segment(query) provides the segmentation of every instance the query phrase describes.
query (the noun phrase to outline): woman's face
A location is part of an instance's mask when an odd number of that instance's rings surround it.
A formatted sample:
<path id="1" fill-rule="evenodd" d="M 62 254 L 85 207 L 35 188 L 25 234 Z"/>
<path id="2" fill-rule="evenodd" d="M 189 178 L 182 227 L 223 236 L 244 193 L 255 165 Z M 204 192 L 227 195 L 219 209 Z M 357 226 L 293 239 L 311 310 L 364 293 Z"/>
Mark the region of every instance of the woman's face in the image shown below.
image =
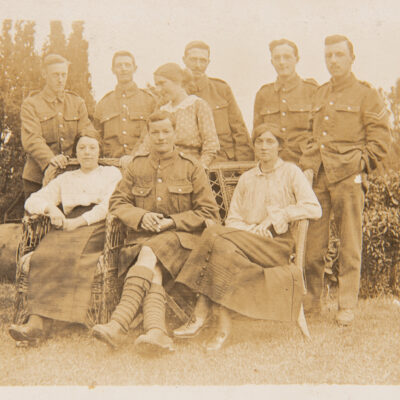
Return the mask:
<path id="1" fill-rule="evenodd" d="M 278 159 L 278 155 L 280 147 L 279 142 L 271 132 L 267 131 L 262 134 L 258 136 L 254 143 L 254 147 L 256 156 L 260 161 L 265 162 L 269 162 L 274 163 Z"/>
<path id="2" fill-rule="evenodd" d="M 165 100 L 170 101 L 175 99 L 178 94 L 181 87 L 181 85 L 160 75 L 154 75 L 154 79 L 156 87 L 160 94 Z"/>
<path id="3" fill-rule="evenodd" d="M 77 158 L 80 164 L 82 171 L 87 172 L 93 170 L 98 167 L 99 149 L 99 144 L 97 140 L 89 137 L 84 136 L 79 139 L 76 149 Z"/>

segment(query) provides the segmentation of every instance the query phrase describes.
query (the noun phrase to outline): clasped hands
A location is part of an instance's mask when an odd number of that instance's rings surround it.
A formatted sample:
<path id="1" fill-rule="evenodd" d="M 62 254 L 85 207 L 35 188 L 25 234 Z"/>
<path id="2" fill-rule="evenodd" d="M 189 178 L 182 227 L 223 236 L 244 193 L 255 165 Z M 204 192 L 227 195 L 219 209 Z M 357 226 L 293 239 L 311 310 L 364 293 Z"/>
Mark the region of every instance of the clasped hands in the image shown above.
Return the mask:
<path id="1" fill-rule="evenodd" d="M 173 219 L 164 217 L 162 213 L 149 212 L 143 215 L 141 223 L 141 228 L 146 231 L 157 233 L 159 233 L 169 229 L 175 226 Z"/>
<path id="2" fill-rule="evenodd" d="M 251 232 L 265 238 L 273 238 L 273 236 L 269 228 L 271 227 L 272 223 L 271 219 L 268 217 L 261 222 L 261 223 L 256 225 L 250 229 L 250 233 Z"/>
<path id="3" fill-rule="evenodd" d="M 66 231 L 72 231 L 81 226 L 86 225 L 86 221 L 83 217 L 71 218 L 66 218 L 62 211 L 58 207 L 54 206 L 49 206 L 45 211 L 45 215 L 49 216 L 52 225 L 54 225 L 56 229 L 62 229 Z"/>

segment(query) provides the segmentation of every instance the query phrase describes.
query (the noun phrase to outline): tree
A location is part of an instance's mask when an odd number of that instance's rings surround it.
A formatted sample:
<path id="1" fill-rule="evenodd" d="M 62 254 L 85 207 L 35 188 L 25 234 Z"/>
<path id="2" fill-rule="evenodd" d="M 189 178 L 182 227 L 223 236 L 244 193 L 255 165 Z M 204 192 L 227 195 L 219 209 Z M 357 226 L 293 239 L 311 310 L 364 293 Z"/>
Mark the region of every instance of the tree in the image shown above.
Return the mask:
<path id="1" fill-rule="evenodd" d="M 94 111 L 95 101 L 92 94 L 91 74 L 89 73 L 88 52 L 88 42 L 83 37 L 84 25 L 84 21 L 74 21 L 72 24 L 72 31 L 69 37 L 66 52 L 66 57 L 71 63 L 68 77 L 67 88 L 77 93 L 85 100 L 89 115 L 91 116 Z"/>
<path id="2" fill-rule="evenodd" d="M 58 54 L 64 57 L 67 57 L 66 52 L 67 54 L 67 47 L 66 40 L 63 29 L 62 22 L 58 20 L 53 20 L 55 21 L 50 21 L 50 33 L 48 38 L 43 47 L 43 56 L 52 53 Z"/>

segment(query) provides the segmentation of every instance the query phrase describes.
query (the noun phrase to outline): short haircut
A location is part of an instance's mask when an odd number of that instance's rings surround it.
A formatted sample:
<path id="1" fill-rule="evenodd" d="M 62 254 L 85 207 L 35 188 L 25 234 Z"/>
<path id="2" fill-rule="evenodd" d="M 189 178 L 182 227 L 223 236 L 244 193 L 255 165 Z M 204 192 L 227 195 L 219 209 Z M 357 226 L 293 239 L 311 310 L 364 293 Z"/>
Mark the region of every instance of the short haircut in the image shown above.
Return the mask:
<path id="1" fill-rule="evenodd" d="M 100 134 L 96 129 L 92 128 L 86 128 L 77 134 L 74 140 L 72 153 L 72 157 L 76 157 L 77 153 L 76 149 L 79 141 L 82 137 L 88 137 L 97 140 L 97 141 L 99 145 L 99 156 L 101 156 L 103 147 L 102 139 Z"/>
<path id="2" fill-rule="evenodd" d="M 70 63 L 67 59 L 62 56 L 58 54 L 57 54 L 52 53 L 45 56 L 44 57 L 42 63 L 42 67 L 43 69 L 50 65 L 55 64 L 65 64 L 69 67 Z"/>
<path id="3" fill-rule="evenodd" d="M 270 123 L 263 123 L 254 128 L 252 135 L 252 139 L 253 143 L 254 144 L 257 138 L 266 132 L 269 132 L 274 135 L 274 136 L 278 141 L 280 146 L 282 146 L 284 142 L 284 137 L 283 137 L 280 129 L 277 125 Z"/>
<path id="4" fill-rule="evenodd" d="M 189 50 L 194 48 L 203 49 L 208 51 L 208 56 L 210 56 L 210 49 L 209 45 L 202 41 L 192 41 L 188 43 L 185 48 L 184 55 L 186 56 Z"/>
<path id="5" fill-rule="evenodd" d="M 150 124 L 154 122 L 162 121 L 167 119 L 170 120 L 172 126 L 175 130 L 176 124 L 176 119 L 174 115 L 174 114 L 168 112 L 163 110 L 158 110 L 154 112 L 148 117 L 147 124 L 147 128 L 149 129 Z"/>
<path id="6" fill-rule="evenodd" d="M 283 39 L 275 40 L 271 41 L 269 44 L 269 49 L 272 55 L 273 50 L 278 46 L 283 45 L 288 45 L 293 49 L 295 57 L 298 58 L 298 49 L 296 44 L 288 39 L 282 38 Z"/>
<path id="7" fill-rule="evenodd" d="M 325 38 L 325 45 L 330 45 L 342 42 L 346 42 L 351 56 L 354 57 L 354 50 L 353 45 L 347 37 L 343 35 L 339 35 L 338 34 L 334 35 L 328 36 Z"/>
<path id="8" fill-rule="evenodd" d="M 112 68 L 114 68 L 115 61 L 117 57 L 122 56 L 126 56 L 131 58 L 132 60 L 133 65 L 136 66 L 135 59 L 132 53 L 128 51 L 122 50 L 120 51 L 116 51 L 118 52 L 114 53 L 112 60 Z"/>

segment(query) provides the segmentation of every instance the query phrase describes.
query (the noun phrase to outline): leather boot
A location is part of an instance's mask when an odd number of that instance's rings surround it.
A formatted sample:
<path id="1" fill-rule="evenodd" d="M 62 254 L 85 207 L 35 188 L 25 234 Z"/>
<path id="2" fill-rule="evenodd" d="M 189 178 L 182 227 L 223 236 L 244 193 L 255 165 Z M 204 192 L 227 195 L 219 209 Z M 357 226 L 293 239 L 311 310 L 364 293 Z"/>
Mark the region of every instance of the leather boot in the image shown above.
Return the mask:
<path id="1" fill-rule="evenodd" d="M 25 324 L 20 325 L 12 324 L 9 329 L 9 332 L 12 338 L 17 341 L 29 341 L 31 342 L 44 336 L 45 330 L 45 323 L 44 318 L 38 315 L 30 315 L 28 322 Z"/>
<path id="2" fill-rule="evenodd" d="M 171 352 L 175 350 L 172 339 L 168 336 L 165 321 L 165 305 L 166 301 L 164 288 L 161 285 L 153 283 L 147 295 L 144 300 L 143 306 L 144 322 L 143 320 L 145 334 L 138 337 L 135 342 L 138 351 L 144 353 L 151 353 L 155 354 L 161 351 Z"/>
<path id="3" fill-rule="evenodd" d="M 92 329 L 92 335 L 99 340 L 104 342 L 112 348 L 116 348 L 123 343 L 126 338 L 129 327 L 135 316 L 142 302 L 143 298 L 149 290 L 153 273 L 149 268 L 141 266 L 134 266 L 128 273 L 124 285 L 120 301 L 110 318 L 110 322 L 106 324 L 101 324 L 95 325 Z"/>
<path id="4" fill-rule="evenodd" d="M 231 331 L 231 318 L 229 314 L 229 310 L 224 307 L 220 306 L 216 312 L 218 316 L 218 325 L 217 330 L 214 336 L 206 344 L 204 349 L 208 352 L 215 352 L 221 349 L 225 344 L 230 335 Z"/>
<path id="5" fill-rule="evenodd" d="M 211 315 L 211 302 L 205 295 L 201 295 L 198 300 L 195 307 L 193 314 L 189 321 L 173 331 L 174 336 L 177 338 L 182 338 L 182 339 L 195 337 L 200 333 L 205 326 Z"/>

